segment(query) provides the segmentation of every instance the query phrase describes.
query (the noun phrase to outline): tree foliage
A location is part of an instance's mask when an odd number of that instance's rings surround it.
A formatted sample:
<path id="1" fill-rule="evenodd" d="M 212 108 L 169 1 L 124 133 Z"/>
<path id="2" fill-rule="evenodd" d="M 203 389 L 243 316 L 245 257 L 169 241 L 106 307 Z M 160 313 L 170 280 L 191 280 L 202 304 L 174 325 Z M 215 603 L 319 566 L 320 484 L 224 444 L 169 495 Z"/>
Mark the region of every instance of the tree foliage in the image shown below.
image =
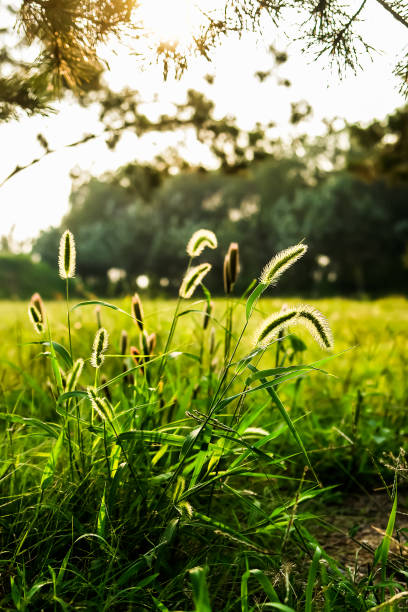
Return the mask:
<path id="1" fill-rule="evenodd" d="M 351 147 L 347 152 L 333 145 L 329 154 L 330 135 L 310 144 L 303 138 L 304 155 L 296 155 L 300 139 L 287 148 L 241 166 L 209 172 L 183 167 L 177 176 L 135 163 L 125 166 L 117 172 L 79 182 L 72 193 L 70 210 L 59 229 L 42 233 L 34 248 L 46 262 L 53 263 L 60 233 L 68 226 L 74 233 L 78 244 L 78 264 L 85 281 L 103 291 L 114 290 L 108 283 L 107 271 L 114 266 L 126 272 L 125 290 L 134 290 L 136 276 L 148 273 L 153 288 L 160 289 L 160 279 L 167 278 L 174 292 L 185 267 L 185 246 L 192 233 L 201 227 L 216 231 L 221 248 L 206 255 L 218 273 L 211 277 L 211 290 L 222 292 L 222 263 L 230 242 L 239 241 L 242 267 L 238 290 L 245 288 L 274 252 L 305 239 L 311 247 L 300 275 L 288 274 L 280 286 L 281 292 L 324 293 L 379 293 L 405 290 L 407 273 L 405 253 L 408 245 L 408 225 L 406 211 L 408 188 L 407 175 L 395 161 L 400 145 L 396 136 L 397 126 L 403 136 L 408 109 L 400 109 L 382 123 L 383 138 L 377 137 L 377 148 L 372 146 L 377 122 L 366 127 L 352 126 L 346 129 Z M 321 170 L 322 155 L 332 162 L 332 170 Z M 394 142 L 392 150 L 384 141 Z"/>
<path id="2" fill-rule="evenodd" d="M 197 54 L 210 59 L 212 50 L 222 37 L 234 33 L 239 35 L 248 30 L 261 33 L 268 18 L 282 31 L 294 29 L 298 38 L 303 41 L 304 49 L 316 55 L 326 55 L 330 62 L 335 62 L 341 71 L 346 67 L 356 70 L 360 67 L 362 54 L 372 51 L 370 44 L 359 35 L 358 23 L 365 15 L 367 0 L 363 0 L 357 7 L 350 1 L 346 3 L 335 0 L 310 0 L 300 3 L 296 0 L 223 0 L 214 11 L 201 7 L 202 22 L 197 32 L 192 33 L 190 44 L 182 48 L 175 42 L 159 40 L 145 46 L 149 35 L 140 20 L 140 3 L 133 0 L 16 0 L 10 7 L 6 25 L 0 33 L 0 120 L 11 119 L 20 109 L 29 113 L 50 112 L 50 102 L 68 89 L 81 98 L 88 92 L 99 88 L 102 74 L 105 68 L 101 46 L 116 39 L 128 42 L 136 53 L 146 55 L 149 48 L 162 63 L 165 77 L 172 68 L 177 76 L 187 68 L 190 56 Z M 405 0 L 375 0 L 403 26 L 408 28 L 408 10 Z M 401 89 L 407 92 L 408 57 L 402 53 L 394 72 L 400 79 Z M 17 36 L 12 36 L 13 29 Z"/>

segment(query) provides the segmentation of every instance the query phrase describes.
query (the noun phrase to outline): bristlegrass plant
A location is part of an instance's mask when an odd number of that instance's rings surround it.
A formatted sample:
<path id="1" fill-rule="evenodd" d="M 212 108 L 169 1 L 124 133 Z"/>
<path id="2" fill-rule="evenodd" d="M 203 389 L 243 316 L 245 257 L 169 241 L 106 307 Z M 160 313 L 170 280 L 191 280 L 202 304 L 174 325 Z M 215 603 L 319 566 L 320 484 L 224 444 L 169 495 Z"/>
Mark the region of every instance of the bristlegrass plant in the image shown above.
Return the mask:
<path id="1" fill-rule="evenodd" d="M 65 279 L 66 289 L 67 316 L 69 339 L 69 344 L 71 359 L 73 359 L 71 333 L 69 301 L 69 279 L 75 277 L 76 261 L 76 248 L 73 234 L 68 230 L 66 230 L 61 237 L 60 241 L 58 261 L 59 267 L 59 274 L 62 279 Z"/>
<path id="2" fill-rule="evenodd" d="M 334 357 L 328 354 L 311 363 L 305 362 L 306 345 L 291 330 L 304 327 L 317 343 L 316 350 L 333 348 L 333 336 L 324 314 L 308 305 L 294 305 L 267 316 L 256 306 L 260 297 L 285 271 L 307 252 L 306 244 L 295 245 L 272 258 L 248 298 L 233 300 L 232 292 L 239 270 L 238 246 L 232 242 L 227 253 L 227 314 L 221 314 L 221 307 L 202 283 L 211 265 L 190 263 L 207 247 L 216 249 L 217 241 L 213 233 L 203 229 L 192 237 L 187 248 L 190 258 L 167 336 L 160 325 L 152 322 L 149 302 L 142 305 L 139 295 L 132 297 L 130 312 L 104 301 L 90 300 L 72 306 L 71 315 L 92 304 L 121 318 L 118 328 L 104 315 L 104 327 L 84 324 L 75 340 L 75 352 L 84 351 L 73 363 L 71 343 L 69 351 L 51 336 L 52 320 L 47 328 L 47 339 L 33 344 L 41 345 L 41 357 L 50 367 L 46 374 L 33 362 L 43 381 L 24 372 L 24 379 L 30 386 L 30 398 L 19 392 L 2 416 L 8 428 L 3 444 L 6 454 L 1 468 L 2 506 L 0 536 L 2 544 L 0 608 L 6 610 L 193 610 L 200 612 L 268 609 L 293 610 L 363 610 L 378 606 L 402 591 L 402 564 L 389 554 L 396 518 L 396 494 L 382 544 L 374 556 L 368 582 L 358 590 L 355 577 L 331 558 L 307 527 L 316 517 L 303 506 L 330 493 L 320 482 L 314 454 L 308 452 L 302 434 L 307 418 L 288 403 L 298 382 L 311 373 L 321 376 L 324 364 Z M 73 274 L 73 241 L 64 233 L 59 267 L 68 283 Z M 45 321 L 44 306 L 33 296 L 28 311 L 36 332 Z M 180 317 L 187 326 L 182 340 L 174 334 Z M 295 558 L 304 567 L 297 582 L 292 576 Z M 222 338 L 228 328 L 228 350 L 223 353 Z M 254 316 L 263 318 L 255 334 L 252 328 Z M 47 407 L 47 413 L 35 412 L 37 406 Z M 242 307 L 244 317 L 234 316 Z M 194 296 L 195 304 L 185 302 Z"/>

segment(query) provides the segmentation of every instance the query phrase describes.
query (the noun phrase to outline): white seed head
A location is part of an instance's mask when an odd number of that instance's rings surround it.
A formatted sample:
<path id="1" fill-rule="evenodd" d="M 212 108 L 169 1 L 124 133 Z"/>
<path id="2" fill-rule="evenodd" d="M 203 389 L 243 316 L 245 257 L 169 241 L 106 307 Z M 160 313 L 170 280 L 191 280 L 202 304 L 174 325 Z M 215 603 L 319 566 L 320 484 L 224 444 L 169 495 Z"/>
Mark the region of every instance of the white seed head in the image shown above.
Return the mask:
<path id="1" fill-rule="evenodd" d="M 30 302 L 28 308 L 28 314 L 36 332 L 40 334 L 43 332 L 43 320 L 41 314 L 36 305 L 32 302 Z"/>
<path id="2" fill-rule="evenodd" d="M 278 336 L 279 332 L 289 325 L 295 323 L 298 317 L 298 312 L 296 308 L 288 308 L 284 310 L 273 314 L 264 321 L 262 322 L 255 335 L 255 344 L 266 348 L 274 338 Z"/>
<path id="3" fill-rule="evenodd" d="M 282 251 L 275 255 L 272 259 L 264 268 L 260 278 L 260 282 L 266 285 L 275 285 L 283 273 L 305 254 L 308 248 L 306 244 L 298 244 Z"/>
<path id="4" fill-rule="evenodd" d="M 179 291 L 179 295 L 183 298 L 187 299 L 193 296 L 196 287 L 201 283 L 203 279 L 210 270 L 212 266 L 208 263 L 203 263 L 188 270 L 184 278 Z"/>
<path id="5" fill-rule="evenodd" d="M 84 359 L 80 358 L 76 360 L 67 378 L 66 386 L 66 390 L 69 392 L 75 390 L 78 381 L 81 375 L 84 364 Z"/>
<path id="6" fill-rule="evenodd" d="M 139 328 L 143 333 L 143 324 L 144 316 L 142 304 L 140 297 L 137 292 L 132 296 L 131 308 L 131 312 L 135 322 Z"/>
<path id="7" fill-rule="evenodd" d="M 45 322 L 46 317 L 44 304 L 42 299 L 39 293 L 37 292 L 32 295 L 32 296 L 30 300 L 30 303 L 34 305 L 37 309 L 40 315 L 41 319 L 41 323 L 44 324 Z"/>
<path id="8" fill-rule="evenodd" d="M 327 320 L 321 312 L 315 308 L 309 305 L 302 305 L 297 307 L 291 308 L 287 307 L 279 312 L 272 315 L 262 323 L 255 336 L 255 344 L 265 348 L 277 337 L 280 332 L 290 325 L 302 324 L 308 330 L 319 345 L 324 349 L 332 349 L 334 345 L 333 336 Z"/>
<path id="9" fill-rule="evenodd" d="M 88 387 L 87 390 L 88 397 L 90 400 L 93 408 L 103 421 L 107 419 L 108 410 L 104 400 L 102 398 L 98 397 L 95 391 L 92 387 Z"/>
<path id="10" fill-rule="evenodd" d="M 108 334 L 105 328 L 101 328 L 96 333 L 93 345 L 93 349 L 90 362 L 93 367 L 98 368 L 103 364 L 104 360 L 104 353 L 107 349 L 108 345 Z"/>
<path id="11" fill-rule="evenodd" d="M 200 229 L 193 234 L 189 241 L 187 245 L 186 251 L 190 257 L 195 257 L 201 254 L 206 247 L 208 247 L 212 249 L 216 249 L 218 245 L 216 235 L 212 231 L 204 229 Z"/>
<path id="12" fill-rule="evenodd" d="M 306 327 L 318 344 L 324 349 L 331 350 L 334 345 L 333 335 L 327 320 L 325 316 L 317 309 L 309 305 L 302 305 L 297 308 L 298 314 L 298 318 L 297 322 Z"/>
<path id="13" fill-rule="evenodd" d="M 68 230 L 66 230 L 61 237 L 59 248 L 59 256 L 58 260 L 59 266 L 59 274 L 62 279 L 71 278 L 75 276 L 76 256 L 76 251 L 74 238 L 72 233 Z"/>

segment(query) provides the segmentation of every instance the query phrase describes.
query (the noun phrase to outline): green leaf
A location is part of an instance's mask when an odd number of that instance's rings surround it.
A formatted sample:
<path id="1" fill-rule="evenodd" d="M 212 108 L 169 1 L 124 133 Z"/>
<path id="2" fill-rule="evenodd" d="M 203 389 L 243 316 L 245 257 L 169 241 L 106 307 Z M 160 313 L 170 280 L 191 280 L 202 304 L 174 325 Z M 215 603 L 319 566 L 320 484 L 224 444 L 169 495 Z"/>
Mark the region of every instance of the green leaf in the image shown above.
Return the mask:
<path id="1" fill-rule="evenodd" d="M 105 485 L 101 501 L 97 519 L 97 534 L 102 537 L 105 537 L 106 515 L 107 517 L 106 506 L 106 501 L 105 497 L 106 489 L 106 485 Z"/>
<path id="2" fill-rule="evenodd" d="M 321 371 L 325 373 L 324 371 L 320 370 L 309 365 L 302 365 L 298 366 L 279 367 L 263 370 L 259 370 L 247 378 L 246 383 L 248 385 L 257 380 L 271 376 L 280 376 L 286 373 L 291 373 L 303 370 L 308 370 L 313 369 Z"/>
<path id="3" fill-rule="evenodd" d="M 69 353 L 64 346 L 54 341 L 51 341 L 54 349 L 62 358 L 66 367 L 70 369 L 73 364 L 71 357 Z M 50 341 L 38 341 L 34 342 L 30 342 L 24 344 L 26 345 L 41 345 L 46 347 L 50 347 Z"/>
<path id="4" fill-rule="evenodd" d="M 255 577 L 264 590 L 270 601 L 271 602 L 280 602 L 277 594 L 269 579 L 267 577 L 261 570 L 257 569 L 251 569 L 253 570 L 248 570 L 242 575 L 241 582 L 241 606 L 242 612 L 249 612 L 248 603 L 248 582 L 250 577 Z"/>
<path id="5" fill-rule="evenodd" d="M 121 433 L 118 437 L 120 441 L 125 440 L 144 440 L 142 441 L 158 444 L 168 444 L 173 446 L 182 447 L 185 441 L 185 436 L 167 433 L 159 431 L 139 430 L 132 430 L 127 432 Z"/>
<path id="6" fill-rule="evenodd" d="M 203 428 L 202 426 L 201 426 L 191 431 L 191 432 L 186 436 L 182 447 L 180 453 L 180 460 L 186 457 L 188 453 L 192 450 L 197 440 L 197 439 Z"/>
<path id="7" fill-rule="evenodd" d="M 19 415 L 6 413 L 0 413 L 0 420 L 2 419 L 7 421 L 29 426 L 41 429 L 53 438 L 57 439 L 60 426 L 55 424 L 50 424 L 33 417 L 23 417 Z"/>
<path id="8" fill-rule="evenodd" d="M 265 389 L 272 399 L 286 423 L 303 454 L 307 464 L 311 470 L 318 484 L 320 484 L 320 482 L 310 460 L 301 438 L 296 429 L 295 426 L 272 385 L 265 385 Z M 248 364 L 248 368 L 253 372 L 255 372 L 258 370 L 253 366 Z M 260 380 L 263 384 L 268 382 L 262 379 Z"/>
<path id="9" fill-rule="evenodd" d="M 42 475 L 40 486 L 42 490 L 46 489 L 52 482 L 55 471 L 58 458 L 63 444 L 64 432 L 62 429 L 58 438 L 51 451 Z"/>
<path id="10" fill-rule="evenodd" d="M 392 508 L 383 540 L 377 549 L 375 553 L 374 560 L 374 566 L 379 562 L 384 570 L 387 563 L 389 551 L 391 540 L 393 534 L 396 516 L 397 506 L 397 492 L 395 492 L 395 495 Z"/>
<path id="11" fill-rule="evenodd" d="M 211 607 L 210 600 L 206 578 L 208 568 L 197 567 L 190 570 L 189 571 L 191 581 L 193 590 L 193 598 L 195 606 L 195 612 L 211 612 Z"/>
<path id="12" fill-rule="evenodd" d="M 246 320 L 248 321 L 252 313 L 254 307 L 259 298 L 268 286 L 263 283 L 259 283 L 250 295 L 247 300 L 246 305 Z"/>
<path id="13" fill-rule="evenodd" d="M 309 569 L 308 578 L 306 589 L 305 612 L 313 612 L 312 608 L 313 598 L 313 593 L 315 585 L 317 572 L 321 555 L 321 551 L 319 547 L 320 546 L 316 546 L 311 565 Z"/>
<path id="14" fill-rule="evenodd" d="M 64 346 L 54 341 L 51 341 L 52 345 L 54 349 L 62 358 L 66 367 L 70 369 L 72 368 L 73 364 L 72 359 L 69 353 L 65 348 Z M 50 346 L 50 343 L 48 341 L 43 343 L 46 346 Z"/>
<path id="15" fill-rule="evenodd" d="M 62 394 L 58 397 L 58 401 L 59 403 L 72 398 L 80 398 L 82 399 L 88 396 L 87 392 L 81 391 L 69 391 L 71 392 L 66 392 Z"/>
<path id="16" fill-rule="evenodd" d="M 86 301 L 78 303 L 70 309 L 72 311 L 80 307 L 90 305 L 98 305 L 106 307 L 122 313 L 123 314 L 133 319 L 133 316 L 129 313 L 122 309 L 112 304 L 99 300 L 88 300 L 90 301 Z"/>
<path id="17" fill-rule="evenodd" d="M 155 604 L 158 611 L 161 612 L 170 612 L 170 610 L 161 602 L 154 597 L 152 595 L 152 599 Z"/>

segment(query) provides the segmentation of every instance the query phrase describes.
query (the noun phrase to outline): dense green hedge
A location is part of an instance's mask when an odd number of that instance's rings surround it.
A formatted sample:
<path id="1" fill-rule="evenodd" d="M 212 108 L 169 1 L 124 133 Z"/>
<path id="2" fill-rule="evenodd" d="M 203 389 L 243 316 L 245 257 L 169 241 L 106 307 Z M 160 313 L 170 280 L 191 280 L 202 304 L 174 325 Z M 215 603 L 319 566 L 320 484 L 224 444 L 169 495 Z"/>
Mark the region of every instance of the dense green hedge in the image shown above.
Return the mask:
<path id="1" fill-rule="evenodd" d="M 34 263 L 29 255 L 21 254 L 17 254 L 2 253 L 0 256 L 0 298 L 15 299 L 13 298 L 25 299 L 29 298 L 34 292 L 38 291 L 45 298 L 56 298 L 60 295 L 64 295 L 64 285 L 62 280 L 58 277 L 57 264 L 54 269 L 45 263 Z"/>

